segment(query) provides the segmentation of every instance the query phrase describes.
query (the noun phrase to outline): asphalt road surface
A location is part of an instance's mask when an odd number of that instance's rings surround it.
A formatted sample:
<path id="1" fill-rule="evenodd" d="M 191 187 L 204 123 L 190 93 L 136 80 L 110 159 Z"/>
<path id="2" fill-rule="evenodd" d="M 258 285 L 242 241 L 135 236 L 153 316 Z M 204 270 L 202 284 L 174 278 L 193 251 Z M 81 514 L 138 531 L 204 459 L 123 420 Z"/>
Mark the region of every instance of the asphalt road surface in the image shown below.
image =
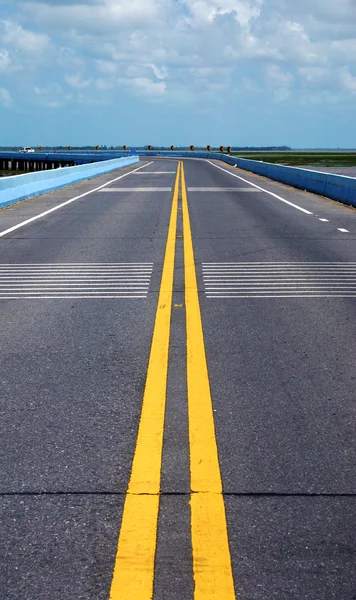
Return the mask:
<path id="1" fill-rule="evenodd" d="M 219 163 L 195 160 L 176 161 L 156 159 L 0 210 L 0 337 L 1 341 L 0 498 L 0 600 L 350 600 L 356 600 L 356 446 L 355 442 L 356 314 L 356 210 Z"/>

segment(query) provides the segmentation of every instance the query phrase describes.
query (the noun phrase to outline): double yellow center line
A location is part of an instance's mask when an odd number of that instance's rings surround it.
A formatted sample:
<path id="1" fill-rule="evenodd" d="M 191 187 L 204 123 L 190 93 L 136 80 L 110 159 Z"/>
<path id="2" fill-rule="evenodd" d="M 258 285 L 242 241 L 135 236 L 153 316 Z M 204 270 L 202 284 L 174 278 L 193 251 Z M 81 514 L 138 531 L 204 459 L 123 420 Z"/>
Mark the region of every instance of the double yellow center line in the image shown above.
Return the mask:
<path id="1" fill-rule="evenodd" d="M 196 273 L 183 163 L 179 163 L 175 182 L 171 214 L 160 291 L 138 434 L 130 480 L 126 496 L 110 595 L 110 600 L 151 600 L 153 595 L 155 560 L 159 507 L 161 470 L 166 397 L 177 227 L 179 187 L 181 181 L 184 250 L 186 330 L 187 338 L 187 375 L 191 487 L 191 527 L 193 558 L 194 590 L 194 600 L 235 600 L 235 596 L 219 465 L 209 381 L 196 277 Z"/>

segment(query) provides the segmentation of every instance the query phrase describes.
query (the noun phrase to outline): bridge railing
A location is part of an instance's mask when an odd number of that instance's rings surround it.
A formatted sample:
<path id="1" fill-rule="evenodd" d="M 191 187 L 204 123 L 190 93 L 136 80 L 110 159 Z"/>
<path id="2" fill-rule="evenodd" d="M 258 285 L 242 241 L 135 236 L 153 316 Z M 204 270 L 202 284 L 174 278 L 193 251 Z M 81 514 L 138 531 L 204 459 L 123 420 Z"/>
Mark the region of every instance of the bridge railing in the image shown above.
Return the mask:
<path id="1" fill-rule="evenodd" d="M 249 159 L 245 159 L 219 152 L 167 150 L 135 151 L 129 150 L 127 151 L 113 151 L 77 152 L 73 151 L 61 152 L 37 152 L 29 154 L 20 152 L 0 152 L 0 170 L 2 162 L 9 161 L 19 167 L 21 162 L 35 164 L 41 163 L 46 166 L 52 168 L 69 164 L 76 165 L 85 165 L 89 163 L 98 163 L 104 161 L 117 160 L 121 157 L 129 157 L 133 151 L 135 157 L 192 158 L 218 160 L 251 172 L 258 174 L 294 187 L 322 195 L 356 207 L 356 178 L 349 177 L 342 175 L 331 174 L 294 167 L 280 165 Z"/>
<path id="2" fill-rule="evenodd" d="M 46 170 L 0 178 L 0 208 L 10 205 L 21 200 L 63 188 L 78 182 L 93 178 L 139 162 L 139 158 L 134 156 L 129 156 L 107 161 L 52 170 Z"/>

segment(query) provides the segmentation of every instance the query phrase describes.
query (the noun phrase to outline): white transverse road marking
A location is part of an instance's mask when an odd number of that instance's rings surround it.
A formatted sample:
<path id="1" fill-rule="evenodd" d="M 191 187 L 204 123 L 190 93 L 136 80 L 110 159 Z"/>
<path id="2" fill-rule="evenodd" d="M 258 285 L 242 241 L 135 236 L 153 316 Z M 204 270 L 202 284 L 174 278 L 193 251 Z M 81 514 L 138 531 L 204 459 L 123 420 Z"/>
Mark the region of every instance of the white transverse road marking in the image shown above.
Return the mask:
<path id="1" fill-rule="evenodd" d="M 356 297 L 356 263 L 229 263 L 203 263 L 203 274 L 206 298 L 275 298 L 338 297 Z"/>
<path id="2" fill-rule="evenodd" d="M 133 170 L 111 180 L 104 184 L 86 192 L 82 194 L 72 198 L 54 207 L 24 221 L 5 230 L 0 233 L 0 238 L 26 225 L 51 213 L 58 210 L 63 207 L 70 204 L 75 201 L 84 197 L 88 195 L 96 192 L 117 181 L 150 165 L 153 164 L 153 160 Z"/>
<path id="3" fill-rule="evenodd" d="M 141 187 L 133 188 L 135 187 L 129 188 L 124 187 L 116 188 L 118 187 L 112 188 L 106 188 L 100 191 L 105 192 L 136 192 L 134 193 L 143 192 L 168 192 L 172 191 L 172 187 Z"/>
<path id="4" fill-rule="evenodd" d="M 208 160 L 207 162 L 216 168 L 221 170 L 226 173 L 227 173 L 231 176 L 235 177 L 244 182 L 268 194 L 284 203 L 285 203 L 306 214 L 312 215 L 313 213 L 287 200 L 249 181 L 219 166 Z"/>
<path id="5" fill-rule="evenodd" d="M 211 193 L 218 192 L 236 192 L 243 193 L 248 192 L 261 193 L 262 190 L 251 187 L 248 188 L 236 187 L 188 187 L 188 192 L 213 192 Z"/>
<path id="6" fill-rule="evenodd" d="M 131 265 L 127 263 L 104 264 L 102 270 L 98 264 L 38 265 L 0 265 L 0 300 L 16 299 L 71 298 L 147 298 L 153 267 L 153 263 L 144 263 Z"/>
<path id="7" fill-rule="evenodd" d="M 152 171 L 147 171 L 149 172 L 137 172 L 134 174 L 139 175 L 157 175 L 172 174 L 176 174 L 176 172 L 174 171 L 160 171 L 156 172 Z"/>

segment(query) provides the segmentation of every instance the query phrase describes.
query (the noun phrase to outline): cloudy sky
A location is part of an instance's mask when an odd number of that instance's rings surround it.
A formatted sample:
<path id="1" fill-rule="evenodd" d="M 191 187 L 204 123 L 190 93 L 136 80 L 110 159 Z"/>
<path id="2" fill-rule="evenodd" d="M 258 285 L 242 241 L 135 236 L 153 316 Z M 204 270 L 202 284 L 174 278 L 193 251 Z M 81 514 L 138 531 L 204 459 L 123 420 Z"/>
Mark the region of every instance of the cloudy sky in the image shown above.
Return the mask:
<path id="1" fill-rule="evenodd" d="M 13 144 L 158 144 L 289 145 L 293 147 L 356 147 L 356 0 L 36 0 L 0 0 L 0 145 Z"/>

